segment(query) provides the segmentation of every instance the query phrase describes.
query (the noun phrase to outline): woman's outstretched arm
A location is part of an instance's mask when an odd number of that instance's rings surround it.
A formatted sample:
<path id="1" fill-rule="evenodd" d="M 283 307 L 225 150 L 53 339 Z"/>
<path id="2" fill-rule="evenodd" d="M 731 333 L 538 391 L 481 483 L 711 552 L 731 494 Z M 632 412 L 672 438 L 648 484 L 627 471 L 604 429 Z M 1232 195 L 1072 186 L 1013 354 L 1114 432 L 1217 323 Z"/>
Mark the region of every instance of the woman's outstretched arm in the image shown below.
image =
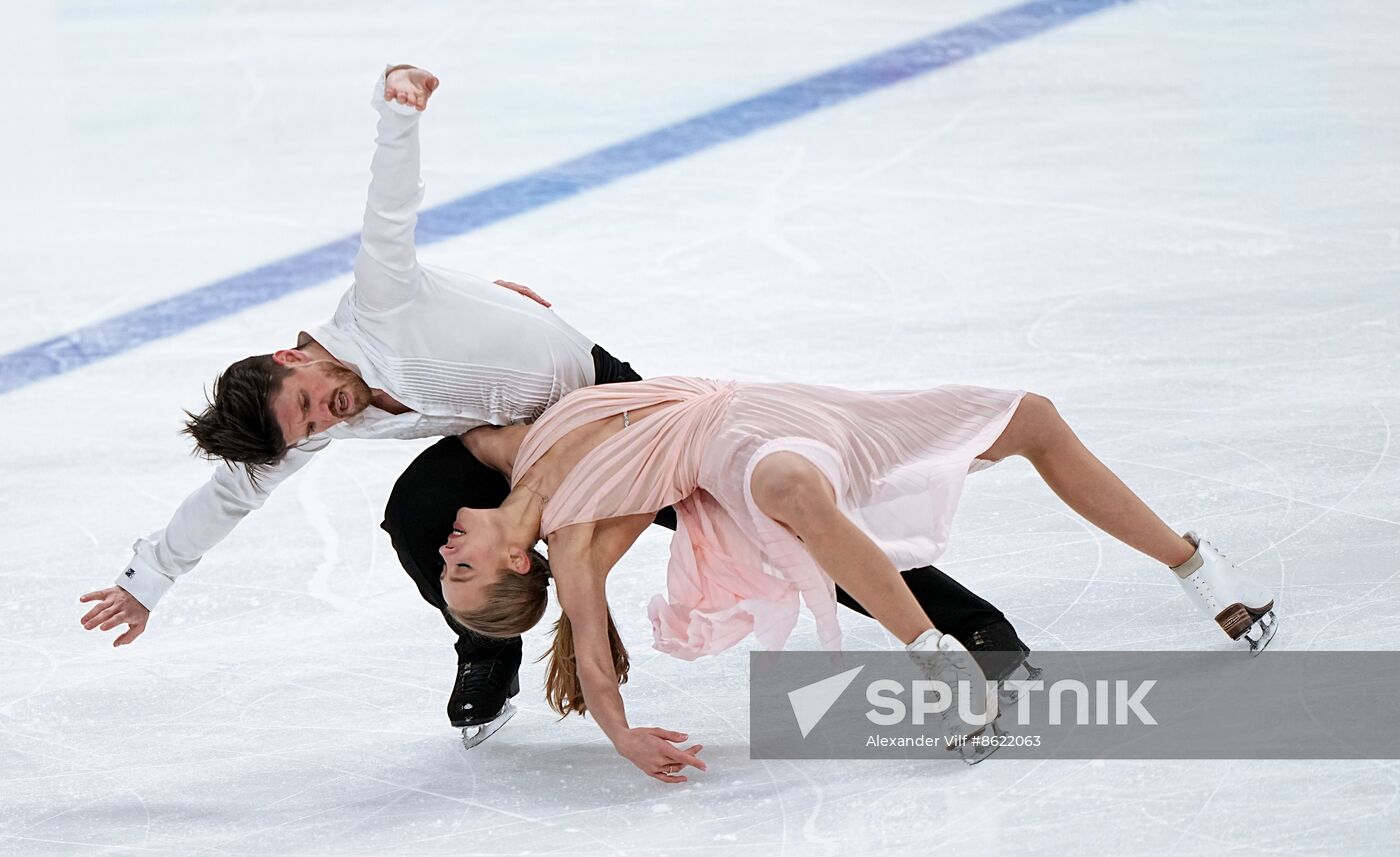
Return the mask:
<path id="1" fill-rule="evenodd" d="M 619 752 L 651 777 L 666 782 L 685 782 L 679 773 L 687 764 L 704 771 L 706 765 L 697 757 L 702 745 L 682 749 L 674 744 L 688 739 L 685 734 L 652 727 L 634 728 L 629 725 L 619 687 L 609 633 L 609 618 L 605 587 L 607 574 L 652 520 L 651 515 L 637 515 L 563 528 L 549 538 L 550 560 L 561 608 L 569 618 L 574 644 L 575 665 L 588 710 Z"/>

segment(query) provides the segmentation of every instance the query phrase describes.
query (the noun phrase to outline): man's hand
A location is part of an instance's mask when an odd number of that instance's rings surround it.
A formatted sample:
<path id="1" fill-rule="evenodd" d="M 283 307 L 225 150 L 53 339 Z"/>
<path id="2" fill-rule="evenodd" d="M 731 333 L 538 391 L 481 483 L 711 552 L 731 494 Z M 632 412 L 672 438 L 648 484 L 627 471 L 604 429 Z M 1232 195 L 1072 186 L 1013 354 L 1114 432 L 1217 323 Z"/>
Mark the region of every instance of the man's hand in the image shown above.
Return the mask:
<path id="1" fill-rule="evenodd" d="M 531 299 L 547 308 L 552 307 L 551 303 L 540 296 L 531 289 L 523 285 L 509 281 L 501 280 L 495 280 L 494 284 L 507 288 Z"/>
<path id="2" fill-rule="evenodd" d="M 683 750 L 674 744 L 688 739 L 685 734 L 658 728 L 631 728 L 617 747 L 620 754 L 627 758 L 640 769 L 655 779 L 668 783 L 686 782 L 688 778 L 678 773 L 688 765 L 704 772 L 708 767 L 697 756 L 704 746 L 697 744 Z"/>
<path id="3" fill-rule="evenodd" d="M 438 87 L 440 82 L 438 78 L 427 71 L 409 66 L 393 67 L 387 74 L 385 81 L 385 100 L 413 106 L 421 112 L 426 108 L 429 98 Z"/>
<path id="4" fill-rule="evenodd" d="M 114 640 L 113 647 L 131 643 L 144 632 L 149 616 L 149 610 L 130 594 L 120 587 L 112 587 L 107 589 L 91 592 L 81 596 L 80 602 L 100 601 L 81 620 L 85 629 L 92 630 L 96 628 L 105 631 L 125 622 L 129 628 Z"/>

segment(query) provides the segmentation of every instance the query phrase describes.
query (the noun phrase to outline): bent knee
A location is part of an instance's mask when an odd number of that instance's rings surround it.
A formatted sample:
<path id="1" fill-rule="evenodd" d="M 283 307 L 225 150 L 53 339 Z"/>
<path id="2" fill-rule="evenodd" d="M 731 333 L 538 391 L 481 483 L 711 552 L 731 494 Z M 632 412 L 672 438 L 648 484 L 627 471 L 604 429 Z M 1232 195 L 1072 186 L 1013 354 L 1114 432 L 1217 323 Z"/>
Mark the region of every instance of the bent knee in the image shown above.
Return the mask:
<path id="1" fill-rule="evenodd" d="M 833 488 L 821 470 L 801 455 L 789 452 L 777 452 L 764 457 L 755 467 L 751 476 L 750 490 L 756 505 L 767 515 L 780 522 L 791 525 L 814 519 L 835 509 L 835 497 Z"/>
<path id="2" fill-rule="evenodd" d="M 1016 455 L 1030 458 L 1050 445 L 1067 427 L 1050 399 L 1040 394 L 1026 393 L 1021 399 L 1013 415 L 997 440 L 977 457 L 991 461 L 998 461 L 1009 456 Z"/>
<path id="3" fill-rule="evenodd" d="M 1052 425 L 1063 421 L 1055 405 L 1048 397 L 1035 393 L 1029 393 L 1024 394 L 1015 416 L 1032 422 L 1040 426 Z"/>
<path id="4" fill-rule="evenodd" d="M 1020 422 L 1021 455 L 1030 455 L 1054 445 L 1068 430 L 1068 426 L 1054 404 L 1048 397 L 1034 393 L 1027 393 L 1023 398 L 1014 418 Z"/>

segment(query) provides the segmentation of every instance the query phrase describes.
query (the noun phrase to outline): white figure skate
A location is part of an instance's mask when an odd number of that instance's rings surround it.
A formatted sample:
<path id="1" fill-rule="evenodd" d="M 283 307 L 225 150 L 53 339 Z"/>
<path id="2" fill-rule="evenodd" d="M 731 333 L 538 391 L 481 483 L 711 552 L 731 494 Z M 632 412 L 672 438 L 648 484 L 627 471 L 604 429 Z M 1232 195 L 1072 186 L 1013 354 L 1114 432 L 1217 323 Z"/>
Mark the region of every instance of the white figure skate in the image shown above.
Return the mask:
<path id="1" fill-rule="evenodd" d="M 988 683 L 976 660 L 960 641 L 951 635 L 931 628 L 905 647 L 927 679 L 943 683 L 953 691 L 954 697 L 948 708 L 941 713 L 945 733 L 965 763 L 976 764 L 991 755 L 999 747 L 996 740 L 978 741 L 985 736 L 994 740 L 1001 732 L 995 719 L 984 726 L 966 724 L 958 714 L 958 694 L 965 689 L 975 694 L 984 693 L 980 705 L 974 695 L 970 708 L 974 714 L 985 712 L 987 705 L 995 704 L 995 690 L 987 693 Z"/>
<path id="2" fill-rule="evenodd" d="M 1268 645 L 1276 630 L 1277 620 L 1274 610 L 1274 597 L 1267 587 L 1240 570 L 1206 540 L 1191 531 L 1183 536 L 1198 549 L 1186 563 L 1172 569 L 1190 598 L 1204 614 L 1213 619 L 1231 639 L 1248 641 L 1252 654 L 1256 655 Z"/>

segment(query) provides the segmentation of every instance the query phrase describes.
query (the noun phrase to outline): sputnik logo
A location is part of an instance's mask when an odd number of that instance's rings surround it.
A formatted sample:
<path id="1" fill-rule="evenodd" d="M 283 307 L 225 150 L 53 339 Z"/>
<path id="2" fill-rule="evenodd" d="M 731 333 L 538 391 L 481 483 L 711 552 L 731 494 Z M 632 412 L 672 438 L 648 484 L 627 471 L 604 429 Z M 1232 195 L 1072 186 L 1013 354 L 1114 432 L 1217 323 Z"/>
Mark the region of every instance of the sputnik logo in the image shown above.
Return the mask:
<path id="1" fill-rule="evenodd" d="M 864 665 L 790 691 L 788 697 L 803 738 L 810 733 L 864 668 Z"/>

